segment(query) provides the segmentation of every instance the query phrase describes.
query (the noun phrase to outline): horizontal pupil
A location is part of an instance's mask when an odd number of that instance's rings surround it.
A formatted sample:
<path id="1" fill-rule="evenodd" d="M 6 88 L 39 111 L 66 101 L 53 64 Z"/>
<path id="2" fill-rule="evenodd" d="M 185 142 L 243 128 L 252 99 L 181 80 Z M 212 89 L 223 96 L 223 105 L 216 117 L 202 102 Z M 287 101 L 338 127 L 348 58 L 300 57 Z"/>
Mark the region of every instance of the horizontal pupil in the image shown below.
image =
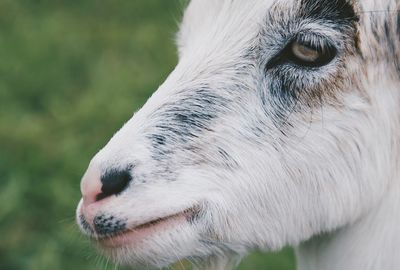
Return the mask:
<path id="1" fill-rule="evenodd" d="M 292 50 L 296 57 L 300 58 L 305 61 L 309 61 L 311 62 L 315 61 L 321 56 L 322 52 L 314 48 L 304 45 L 295 43 L 293 46 Z"/>
<path id="2" fill-rule="evenodd" d="M 310 40 L 306 40 L 302 37 L 300 37 L 292 43 L 291 50 L 292 55 L 291 60 L 298 65 L 302 66 L 315 67 L 319 67 L 327 64 L 334 58 L 336 51 L 333 47 L 326 43 L 320 42 L 321 40 L 316 39 L 311 41 Z"/>
<path id="3" fill-rule="evenodd" d="M 276 55 L 266 64 L 265 69 L 268 70 L 282 64 L 293 64 L 299 67 L 308 67 L 315 68 L 324 66 L 330 63 L 335 57 L 337 53 L 337 48 L 322 37 L 318 36 L 307 36 L 299 35 L 287 45 L 280 53 Z"/>

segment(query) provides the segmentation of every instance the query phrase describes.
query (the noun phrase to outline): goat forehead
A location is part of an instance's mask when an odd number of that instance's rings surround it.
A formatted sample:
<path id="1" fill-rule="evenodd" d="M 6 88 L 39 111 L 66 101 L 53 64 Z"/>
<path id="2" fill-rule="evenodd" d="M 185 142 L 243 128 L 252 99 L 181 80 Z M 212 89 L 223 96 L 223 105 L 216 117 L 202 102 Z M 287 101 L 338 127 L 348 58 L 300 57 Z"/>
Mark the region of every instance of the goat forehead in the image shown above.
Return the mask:
<path id="1" fill-rule="evenodd" d="M 200 44 L 204 39 L 212 40 L 215 44 L 219 44 L 223 43 L 228 46 L 232 45 L 236 42 L 249 42 L 252 36 L 257 32 L 259 25 L 267 10 L 276 3 L 276 0 L 253 0 L 249 1 L 245 0 L 236 0 L 232 1 L 222 0 L 192 0 L 186 10 L 185 14 L 178 37 L 178 45 L 183 46 L 190 41 L 191 45 L 197 40 Z M 211 45 L 207 42 L 209 48 Z M 232 40 L 234 37 L 235 41 Z"/>
<path id="2" fill-rule="evenodd" d="M 395 0 L 275 0 L 192 0 L 185 13 L 177 39 L 180 57 L 186 60 L 195 62 L 199 59 L 208 59 L 222 61 L 236 61 L 241 58 L 247 48 L 252 48 L 257 41 L 257 37 L 267 21 L 267 17 L 286 18 L 282 21 L 294 21 L 301 24 L 301 20 L 296 20 L 295 11 L 301 9 L 305 15 L 309 10 L 316 9 L 321 23 L 325 16 L 331 23 L 343 19 L 338 16 L 339 12 L 350 18 L 352 13 L 361 17 L 359 33 L 361 43 L 371 43 L 371 35 L 379 34 L 384 43 L 397 42 L 400 29 L 400 14 L 395 11 L 400 9 L 400 2 Z M 382 51 L 382 55 L 388 54 L 388 49 L 376 48 Z M 381 36 L 386 32 L 390 36 Z M 388 45 L 393 47 L 393 43 Z"/>
<path id="3" fill-rule="evenodd" d="M 354 1 L 361 6 L 363 10 L 370 11 L 378 10 L 381 11 L 385 9 L 389 6 L 393 4 L 394 6 L 397 2 L 398 5 L 399 1 L 397 0 L 357 0 L 359 1 Z"/>
<path id="4" fill-rule="evenodd" d="M 229 49 L 238 48 L 250 43 L 264 25 L 266 16 L 270 13 L 276 14 L 274 16 L 286 17 L 286 20 L 292 20 L 293 11 L 304 9 L 315 9 L 318 7 L 328 6 L 325 10 L 320 11 L 328 17 L 334 17 L 336 13 L 340 13 L 343 7 L 355 5 L 355 1 L 337 0 L 332 1 L 324 0 L 254 0 L 250 1 L 242 0 L 192 0 L 187 9 L 178 36 L 178 44 L 181 49 L 188 45 L 198 51 L 205 47 L 210 48 L 214 46 L 223 46 Z M 308 13 L 306 10 L 302 13 Z"/>
<path id="5" fill-rule="evenodd" d="M 223 8 L 238 7 L 249 10 L 262 8 L 267 8 L 277 3 L 281 4 L 292 5 L 302 2 L 307 1 L 311 1 L 317 5 L 321 2 L 321 4 L 325 0 L 254 0 L 250 1 L 246 0 L 191 0 L 189 4 L 194 6 L 198 12 L 203 12 L 209 14 L 213 12 L 219 11 L 223 9 Z M 378 6 L 380 5 L 385 6 L 392 2 L 394 3 L 398 3 L 398 0 L 347 0 L 347 2 L 356 5 L 360 5 L 366 7 Z M 334 2 L 338 0 L 331 0 Z"/>
<path id="6" fill-rule="evenodd" d="M 242 22 L 248 22 L 248 20 L 256 21 L 272 7 L 276 6 L 280 7 L 275 12 L 283 11 L 282 15 L 292 7 L 301 6 L 302 3 L 308 2 L 315 6 L 323 5 L 328 2 L 325 0 L 254 0 L 250 1 L 244 0 L 191 0 L 186 12 L 186 19 L 183 24 L 182 28 L 188 28 L 190 32 L 195 26 L 197 31 L 202 26 L 209 29 L 209 22 L 215 27 L 226 29 L 229 29 L 229 25 L 233 29 Z M 357 9 L 359 7 L 364 11 L 386 10 L 389 6 L 395 8 L 399 6 L 399 0 L 332 0 L 333 6 L 335 2 L 341 5 L 344 1 L 352 5 Z M 214 20 L 218 17 L 220 25 Z"/>
<path id="7" fill-rule="evenodd" d="M 266 17 L 279 17 L 285 22 L 296 20 L 296 16 L 301 14 L 300 10 L 304 10 L 303 14 L 306 14 L 308 9 L 320 11 L 316 7 L 328 7 L 321 12 L 329 18 L 337 17 L 335 14 L 343 12 L 339 10 L 345 6 L 350 7 L 346 0 L 337 0 L 333 1 L 325 0 L 254 0 L 250 1 L 242 0 L 192 0 L 189 5 L 185 13 L 178 36 L 178 44 L 180 55 L 190 56 L 193 59 L 204 59 L 213 55 L 220 59 L 227 56 L 231 59 L 238 59 L 246 48 L 251 48 L 257 40 L 261 29 L 265 27 Z"/>

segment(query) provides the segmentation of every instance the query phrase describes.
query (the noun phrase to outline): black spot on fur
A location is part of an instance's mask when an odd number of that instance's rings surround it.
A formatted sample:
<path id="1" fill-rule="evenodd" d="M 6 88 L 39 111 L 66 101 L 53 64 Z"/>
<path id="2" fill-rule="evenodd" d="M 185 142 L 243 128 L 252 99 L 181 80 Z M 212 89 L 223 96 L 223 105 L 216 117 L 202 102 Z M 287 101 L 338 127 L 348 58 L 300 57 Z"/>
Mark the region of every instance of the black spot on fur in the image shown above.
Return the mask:
<path id="1" fill-rule="evenodd" d="M 398 39 L 400 39 L 400 10 L 398 10 L 397 13 L 397 29 Z M 400 9 L 400 6 L 399 7 Z"/>
<path id="2" fill-rule="evenodd" d="M 336 23 L 351 22 L 360 20 L 356 14 L 353 5 L 347 0 L 301 0 L 301 14 L 303 18 L 310 18 L 326 20 L 332 21 Z"/>
<path id="3" fill-rule="evenodd" d="M 238 162 L 224 149 L 220 147 L 217 147 L 217 149 L 218 153 L 222 160 L 221 165 L 227 168 L 235 168 L 238 166 Z M 216 165 L 220 165 L 218 164 L 213 164 Z"/>
<path id="4" fill-rule="evenodd" d="M 394 55 L 396 54 L 396 43 L 398 43 L 397 38 L 394 34 L 395 33 L 393 28 L 391 25 L 391 21 L 389 20 L 385 20 L 384 25 L 384 31 L 386 42 L 387 42 L 390 53 Z"/>
<path id="5" fill-rule="evenodd" d="M 187 222 L 188 222 L 193 225 L 194 224 L 200 219 L 202 218 L 203 214 L 199 209 L 193 209 L 193 213 L 190 213 L 192 214 L 186 216 L 186 218 Z"/>
<path id="6" fill-rule="evenodd" d="M 398 10 L 397 13 L 397 20 L 396 25 L 397 31 L 397 37 L 395 37 L 395 41 L 397 42 L 397 50 L 400 50 L 400 10 Z M 400 76 L 400 62 L 399 55 L 397 55 L 397 71 Z M 400 5 L 399 6 L 400 8 Z"/>
<path id="7" fill-rule="evenodd" d="M 393 63 L 397 73 L 400 75 L 400 60 L 398 55 L 398 51 L 400 47 L 400 15 L 398 14 L 394 17 L 387 14 L 382 17 L 381 18 L 382 14 L 376 14 L 373 20 L 372 27 L 371 28 L 373 35 L 378 43 L 382 45 L 379 49 L 383 51 L 379 54 L 387 57 L 383 59 L 375 59 L 379 61 L 385 60 L 389 63 Z"/>
<path id="8" fill-rule="evenodd" d="M 151 134 L 149 137 L 149 138 L 152 142 L 155 147 L 160 146 L 161 146 L 165 145 L 166 141 L 166 137 L 162 135 L 158 134 Z"/>
<path id="9" fill-rule="evenodd" d="M 231 158 L 229 154 L 223 149 L 220 147 L 218 147 L 218 151 L 220 155 L 223 159 L 225 161 L 229 161 Z"/>
<path id="10" fill-rule="evenodd" d="M 212 92 L 212 90 L 206 87 L 202 87 L 195 90 L 182 92 L 182 98 L 177 102 L 167 103 L 160 108 L 155 116 L 160 119 L 154 126 L 154 130 L 146 137 L 152 142 L 153 150 L 153 158 L 157 160 L 162 159 L 174 152 L 176 148 L 183 145 L 180 149 L 188 149 L 187 145 L 200 137 L 205 131 L 211 131 L 211 121 L 216 118 L 220 110 L 224 107 L 225 99 Z"/>

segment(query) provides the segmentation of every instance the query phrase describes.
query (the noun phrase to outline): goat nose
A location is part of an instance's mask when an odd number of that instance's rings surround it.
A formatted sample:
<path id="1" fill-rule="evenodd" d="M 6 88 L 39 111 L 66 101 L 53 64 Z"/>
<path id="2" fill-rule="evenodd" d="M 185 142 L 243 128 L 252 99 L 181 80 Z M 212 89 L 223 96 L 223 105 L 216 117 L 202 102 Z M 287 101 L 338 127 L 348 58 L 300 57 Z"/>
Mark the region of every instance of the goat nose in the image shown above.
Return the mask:
<path id="1" fill-rule="evenodd" d="M 102 187 L 101 190 L 102 192 L 96 196 L 96 200 L 100 200 L 109 196 L 113 195 L 117 195 L 126 189 L 132 179 L 131 175 L 130 170 L 131 167 L 127 167 L 129 168 L 123 170 L 115 169 L 110 169 L 106 171 L 106 173 L 101 176 Z"/>
<path id="2" fill-rule="evenodd" d="M 130 171 L 131 167 L 122 170 L 114 168 L 108 169 L 102 175 L 99 168 L 91 164 L 82 179 L 81 186 L 81 190 L 83 197 L 83 203 L 86 205 L 96 202 L 113 195 L 117 195 L 127 188 L 129 184 L 132 179 Z"/>

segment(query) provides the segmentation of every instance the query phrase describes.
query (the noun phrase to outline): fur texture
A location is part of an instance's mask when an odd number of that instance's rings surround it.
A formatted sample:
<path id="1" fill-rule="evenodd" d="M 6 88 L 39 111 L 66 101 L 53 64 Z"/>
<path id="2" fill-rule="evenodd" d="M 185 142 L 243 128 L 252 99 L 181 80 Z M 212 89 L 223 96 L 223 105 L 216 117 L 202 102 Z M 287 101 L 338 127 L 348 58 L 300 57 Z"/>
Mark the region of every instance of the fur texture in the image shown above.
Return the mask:
<path id="1" fill-rule="evenodd" d="M 116 248 L 102 248 L 106 255 L 123 264 L 164 267 L 180 259 L 190 259 L 202 269 L 232 269 L 241 257 L 254 250 L 276 251 L 288 245 L 297 247 L 300 269 L 344 270 L 349 269 L 396 269 L 400 263 L 400 184 L 399 179 L 400 127 L 400 29 L 399 2 L 394 0 L 192 0 L 187 7 L 178 36 L 179 63 L 165 82 L 143 106 L 90 162 L 100 173 L 129 167 L 132 179 L 127 189 L 93 207 L 99 214 L 116 216 L 125 227 L 133 228 L 144 221 L 176 214 L 188 209 L 195 213 L 191 218 L 132 243 Z M 317 46 L 331 46 L 336 52 L 335 57 L 324 66 L 306 67 L 295 63 L 282 53 L 294 39 L 304 40 Z M 82 201 L 77 212 L 83 232 L 93 237 L 98 237 L 92 221 L 82 219 Z"/>

